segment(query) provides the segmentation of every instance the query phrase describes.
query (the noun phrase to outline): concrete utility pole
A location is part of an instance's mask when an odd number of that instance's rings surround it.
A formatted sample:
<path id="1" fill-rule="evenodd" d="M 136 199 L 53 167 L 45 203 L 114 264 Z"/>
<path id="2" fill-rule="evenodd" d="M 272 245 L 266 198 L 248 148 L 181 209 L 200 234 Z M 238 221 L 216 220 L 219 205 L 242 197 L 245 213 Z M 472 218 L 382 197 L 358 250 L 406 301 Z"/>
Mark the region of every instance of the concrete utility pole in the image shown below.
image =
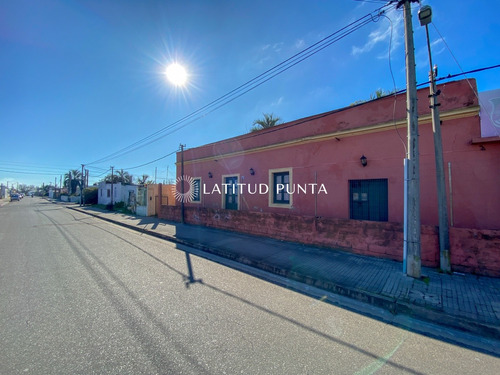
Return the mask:
<path id="1" fill-rule="evenodd" d="M 407 274 L 412 277 L 417 278 L 421 278 L 421 246 L 420 203 L 420 188 L 418 126 L 418 116 L 415 63 L 411 7 L 411 2 L 416 2 L 419 0 L 400 0 L 397 6 L 399 9 L 403 5 L 405 27 L 406 73 L 407 95 L 408 153 L 407 157 L 409 166 L 408 179 L 408 196 L 406 200 L 407 227 Z"/>
<path id="2" fill-rule="evenodd" d="M 185 145 L 180 144 L 181 152 L 181 223 L 184 224 L 185 222 L 185 216 L 184 195 L 184 149 Z"/>
<path id="3" fill-rule="evenodd" d="M 430 6 L 423 6 L 418 14 L 421 26 L 425 26 L 426 32 L 430 68 L 429 73 L 430 87 L 430 106 L 432 114 L 432 122 L 434 141 L 437 188 L 439 227 L 440 267 L 443 272 L 451 273 L 450 254 L 450 247 L 448 209 L 446 195 L 444 163 L 442 143 L 440 115 L 439 110 L 438 96 L 441 92 L 436 90 L 436 81 L 437 69 L 433 68 L 428 26 L 432 19 L 432 11 Z"/>
<path id="4" fill-rule="evenodd" d="M 111 168 L 111 210 L 113 210 L 113 188 L 114 172 L 114 166 L 109 167 Z"/>

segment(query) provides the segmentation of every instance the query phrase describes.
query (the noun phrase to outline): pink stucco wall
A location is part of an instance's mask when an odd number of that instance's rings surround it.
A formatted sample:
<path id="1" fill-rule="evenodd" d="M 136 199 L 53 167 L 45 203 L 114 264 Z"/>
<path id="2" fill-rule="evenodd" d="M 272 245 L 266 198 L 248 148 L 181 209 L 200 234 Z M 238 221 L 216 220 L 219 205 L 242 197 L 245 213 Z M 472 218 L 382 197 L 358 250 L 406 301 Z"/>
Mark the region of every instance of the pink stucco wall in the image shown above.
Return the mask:
<path id="1" fill-rule="evenodd" d="M 406 144 L 406 127 L 401 127 L 369 132 L 349 133 L 325 140 L 317 140 L 285 146 L 274 147 L 277 143 L 346 130 L 354 131 L 369 126 L 405 118 L 405 95 L 399 95 L 396 100 L 396 110 L 393 118 L 394 97 L 387 97 L 360 105 L 284 124 L 272 129 L 249 134 L 188 150 L 184 153 L 185 175 L 201 178 L 203 190 L 211 193 L 216 185 L 221 186 L 224 175 L 239 174 L 239 183 L 256 184 L 269 184 L 269 169 L 293 168 L 293 184 L 319 183 L 325 186 L 328 194 L 294 194 L 292 208 L 270 207 L 268 195 L 241 193 L 239 210 L 345 219 L 349 219 L 349 180 L 383 178 L 388 179 L 389 208 L 389 222 L 403 223 L 403 162 Z M 442 93 L 439 99 L 442 103 L 440 110 L 443 115 L 442 133 L 448 203 L 450 207 L 450 221 L 454 227 L 485 229 L 500 229 L 500 201 L 497 197 L 500 184 L 497 162 L 500 158 L 500 142 L 484 145 L 471 143 L 472 139 L 480 137 L 480 120 L 477 114 L 466 117 L 445 115 L 451 112 L 478 106 L 477 99 L 467 81 L 457 81 L 440 86 Z M 437 225 L 438 220 L 432 127 L 430 121 L 420 124 L 421 221 L 422 225 Z M 202 194 L 202 201 L 191 206 L 217 209 L 222 207 L 222 196 L 216 192 L 213 194 Z M 419 93 L 419 112 L 421 116 L 429 113 L 427 89 L 421 89 Z M 362 168 L 359 159 L 364 154 L 368 159 L 368 165 Z M 268 147 L 257 152 L 251 151 L 259 147 Z M 450 192 L 449 166 L 451 170 L 451 197 Z M 255 171 L 254 175 L 249 174 L 250 167 Z M 208 177 L 209 171 L 213 177 Z"/>

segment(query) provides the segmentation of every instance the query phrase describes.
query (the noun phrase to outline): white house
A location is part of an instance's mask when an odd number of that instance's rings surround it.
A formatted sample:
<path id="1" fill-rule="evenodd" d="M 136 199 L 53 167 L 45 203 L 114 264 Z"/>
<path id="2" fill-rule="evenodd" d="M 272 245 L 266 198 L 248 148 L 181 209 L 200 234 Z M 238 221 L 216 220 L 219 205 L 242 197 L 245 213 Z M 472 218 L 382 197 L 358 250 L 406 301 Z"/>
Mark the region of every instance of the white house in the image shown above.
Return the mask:
<path id="1" fill-rule="evenodd" d="M 127 207 L 132 211 L 135 212 L 136 206 L 137 189 L 138 187 L 137 185 L 133 185 L 118 183 L 113 184 L 104 182 L 100 182 L 98 186 L 98 204 L 107 205 L 112 203 L 115 204 L 119 202 L 124 202 Z M 111 202 L 111 194 L 113 194 L 113 198 Z M 113 188 L 113 192 L 111 192 L 111 188 Z"/>

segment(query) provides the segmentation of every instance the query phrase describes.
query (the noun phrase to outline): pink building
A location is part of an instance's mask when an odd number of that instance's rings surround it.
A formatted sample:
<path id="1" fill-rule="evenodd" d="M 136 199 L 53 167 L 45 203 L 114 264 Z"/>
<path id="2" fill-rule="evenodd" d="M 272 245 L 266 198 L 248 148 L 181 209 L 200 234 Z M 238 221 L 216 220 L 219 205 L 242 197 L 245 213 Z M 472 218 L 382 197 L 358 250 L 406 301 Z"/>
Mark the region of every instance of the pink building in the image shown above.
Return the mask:
<path id="1" fill-rule="evenodd" d="M 379 99 L 290 122 L 271 128 L 184 151 L 184 174 L 190 180 L 186 185 L 186 192 L 191 194 L 185 204 L 186 222 L 313 244 L 398 260 L 402 258 L 403 186 L 403 162 L 406 152 L 406 94 Z M 499 196 L 500 172 L 497 162 L 500 158 L 500 137 L 481 138 L 479 104 L 475 92 L 475 81 L 462 80 L 440 85 L 440 107 L 447 193 L 452 243 L 451 256 L 454 269 L 500 276 L 500 202 Z M 427 87 L 418 91 L 422 243 L 422 261 L 424 265 L 438 266 L 437 224 L 438 219 L 433 137 Z M 179 220 L 179 210 L 165 208 L 162 212 L 163 217 Z M 180 179 L 180 153 L 177 174 Z"/>

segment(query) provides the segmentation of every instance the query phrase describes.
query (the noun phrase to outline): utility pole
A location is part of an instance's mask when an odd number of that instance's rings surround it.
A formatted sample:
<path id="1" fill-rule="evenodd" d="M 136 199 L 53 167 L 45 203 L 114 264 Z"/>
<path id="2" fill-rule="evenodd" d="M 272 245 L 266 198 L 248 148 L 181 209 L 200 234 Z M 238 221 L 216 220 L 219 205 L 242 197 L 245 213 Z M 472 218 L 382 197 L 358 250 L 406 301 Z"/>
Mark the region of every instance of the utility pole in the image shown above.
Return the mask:
<path id="1" fill-rule="evenodd" d="M 157 182 L 157 167 L 155 167 L 155 185 Z"/>
<path id="2" fill-rule="evenodd" d="M 184 194 L 184 149 L 185 145 L 180 144 L 181 152 L 181 203 L 181 223 L 184 224 L 185 222 L 185 215 Z"/>
<path id="3" fill-rule="evenodd" d="M 437 188 L 439 227 L 440 265 L 441 270 L 447 273 L 451 273 L 450 254 L 450 242 L 449 231 L 448 210 L 446 194 L 444 164 L 441 130 L 441 126 L 438 97 L 441 91 L 437 91 L 436 84 L 437 68 L 433 68 L 428 26 L 432 19 L 432 11 L 430 6 L 423 6 L 418 14 L 421 26 L 425 26 L 426 32 L 430 68 L 429 72 L 430 90 L 430 106 L 432 114 L 432 124 L 434 141 L 436 172 Z"/>
<path id="4" fill-rule="evenodd" d="M 397 7 L 403 6 L 405 26 L 406 79 L 407 91 L 407 121 L 408 153 L 407 157 L 409 166 L 408 175 L 408 195 L 406 200 L 407 228 L 407 242 L 406 246 L 407 252 L 407 274 L 412 277 L 417 278 L 421 278 L 421 251 L 420 196 L 419 150 L 418 131 L 418 115 L 415 62 L 411 8 L 411 3 L 419 0 L 399 0 Z"/>
<path id="5" fill-rule="evenodd" d="M 68 188 L 68 197 L 71 196 L 72 192 L 72 180 L 71 169 L 68 174 L 68 181 L 69 185 Z"/>
<path id="6" fill-rule="evenodd" d="M 80 198 L 81 198 L 80 202 L 80 206 L 84 205 L 83 197 L 84 179 L 84 164 L 81 164 L 82 168 L 81 175 L 81 181 Z"/>
<path id="7" fill-rule="evenodd" d="M 113 176 L 114 170 L 114 166 L 109 167 L 111 168 L 111 210 L 113 210 L 113 186 L 114 174 Z"/>

